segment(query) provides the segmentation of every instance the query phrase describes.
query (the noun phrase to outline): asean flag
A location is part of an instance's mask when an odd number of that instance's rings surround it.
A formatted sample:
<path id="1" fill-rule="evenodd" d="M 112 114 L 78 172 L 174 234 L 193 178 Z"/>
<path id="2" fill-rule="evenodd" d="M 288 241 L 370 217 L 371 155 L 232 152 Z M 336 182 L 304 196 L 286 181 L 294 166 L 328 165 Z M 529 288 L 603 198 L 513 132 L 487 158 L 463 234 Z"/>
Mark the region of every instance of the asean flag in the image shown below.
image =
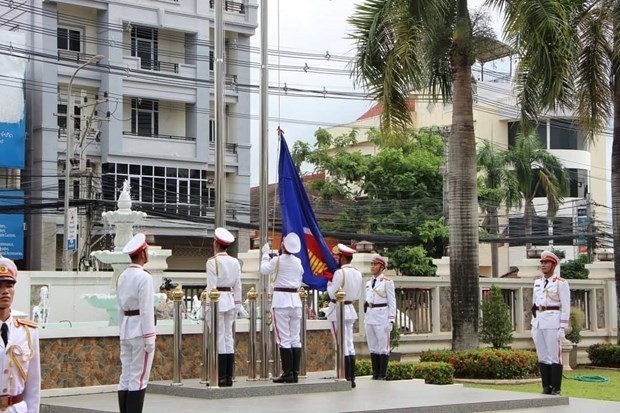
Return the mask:
<path id="1" fill-rule="evenodd" d="M 329 248 L 322 235 L 301 179 L 298 173 L 287 145 L 282 131 L 278 129 L 280 137 L 279 182 L 279 194 L 282 217 L 282 232 L 283 236 L 293 232 L 299 235 L 302 245 L 301 251 L 296 255 L 301 259 L 304 269 L 303 281 L 307 286 L 325 292 L 327 284 L 326 274 L 334 272 L 337 268 L 337 264 L 333 257 Z"/>

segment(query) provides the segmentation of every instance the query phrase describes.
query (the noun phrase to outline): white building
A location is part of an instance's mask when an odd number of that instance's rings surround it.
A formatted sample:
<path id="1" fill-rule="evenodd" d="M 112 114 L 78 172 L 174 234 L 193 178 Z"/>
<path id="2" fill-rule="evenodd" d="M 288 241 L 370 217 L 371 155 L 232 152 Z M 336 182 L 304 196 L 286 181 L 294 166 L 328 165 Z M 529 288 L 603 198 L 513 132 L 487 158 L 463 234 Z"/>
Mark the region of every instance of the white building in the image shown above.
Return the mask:
<path id="1" fill-rule="evenodd" d="M 608 172 L 611 167 L 606 134 L 596 137 L 594 144 L 588 144 L 572 121 L 571 114 L 563 113 L 551 113 L 543 116 L 538 130 L 543 147 L 560 159 L 568 170 L 570 177 L 569 193 L 560 207 L 553 226 L 553 234 L 558 235 L 570 234 L 581 230 L 588 231 L 587 222 L 582 218 L 584 214 L 592 214 L 604 231 L 611 220 L 610 209 L 606 206 L 611 204 L 608 191 L 609 181 Z M 476 81 L 473 112 L 476 136 L 479 142 L 489 141 L 497 145 L 497 150 L 504 150 L 513 145 L 520 115 L 509 76 L 493 76 L 485 73 L 486 81 Z M 412 100 L 410 104 L 414 129 L 434 126 L 449 127 L 452 122 L 452 104 L 433 103 L 426 100 Z M 375 146 L 367 140 L 366 133 L 370 128 L 379 128 L 382 108 L 377 104 L 352 123 L 328 129 L 332 136 L 337 136 L 359 127 L 358 143 L 350 149 L 370 156 L 376 152 Z M 499 249 L 499 274 L 507 273 L 511 266 L 518 266 L 526 256 L 525 246 L 514 246 Z M 500 230 L 510 223 L 510 237 L 523 238 L 523 211 L 500 212 Z M 585 251 L 585 246 L 578 246 L 576 241 L 554 241 L 554 248 L 565 250 L 567 260 Z M 490 244 L 480 244 L 480 273 L 487 276 L 491 273 Z M 536 197 L 534 203 L 538 217 L 546 226 L 547 202 L 545 197 Z M 547 228 L 533 228 L 534 234 L 542 235 Z M 533 243 L 543 248 L 550 247 L 545 241 Z"/>
<path id="2" fill-rule="evenodd" d="M 88 239 L 97 248 L 111 248 L 109 229 L 101 227 L 100 212 L 115 206 L 94 204 L 89 200 L 113 201 L 126 178 L 130 180 L 134 204 L 151 216 L 141 230 L 155 237 L 155 244 L 175 251 L 168 261 L 171 270 L 202 269 L 210 253 L 213 224 L 205 224 L 204 218 L 214 218 L 214 204 L 213 56 L 214 22 L 213 1 L 201 0 L 34 0 L 27 2 L 4 2 L 0 7 L 2 30 L 26 32 L 29 61 L 26 76 L 27 160 L 21 183 L 30 204 L 59 202 L 57 207 L 35 214 L 27 211 L 26 254 L 24 266 L 32 270 L 54 270 L 62 267 L 64 176 L 66 153 L 67 107 L 75 106 L 74 127 L 82 142 L 73 148 L 72 199 L 81 198 L 82 239 Z M 226 120 L 225 125 L 226 147 L 227 219 L 249 223 L 250 157 L 250 88 L 242 86 L 250 84 L 250 39 L 257 27 L 257 0 L 225 0 Z M 76 74 L 76 69 L 96 55 L 104 56 L 100 62 L 86 66 Z M 74 254 L 75 264 L 89 252 L 80 241 L 80 253 Z M 71 100 L 68 95 L 68 86 L 74 74 Z M 243 252 L 248 246 L 243 241 L 239 247 Z M 201 217 L 201 223 L 188 222 Z M 174 220 L 180 216 L 187 221 Z"/>

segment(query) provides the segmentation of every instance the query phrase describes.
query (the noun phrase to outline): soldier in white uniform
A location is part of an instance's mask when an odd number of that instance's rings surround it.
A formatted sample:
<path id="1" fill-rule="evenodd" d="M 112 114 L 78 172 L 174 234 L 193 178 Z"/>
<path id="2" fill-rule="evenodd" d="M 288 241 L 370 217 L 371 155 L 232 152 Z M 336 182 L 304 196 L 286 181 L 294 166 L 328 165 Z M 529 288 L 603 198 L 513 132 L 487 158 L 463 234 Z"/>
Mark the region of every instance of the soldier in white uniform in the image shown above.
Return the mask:
<path id="1" fill-rule="evenodd" d="M 383 257 L 379 255 L 375 255 L 371 262 L 371 272 L 373 276 L 366 284 L 365 320 L 365 324 L 368 346 L 371 357 L 371 361 L 374 380 L 386 380 L 386 376 L 390 350 L 390 332 L 395 321 L 396 311 L 395 286 L 393 281 L 386 277 L 383 273 L 387 265 L 387 258 Z"/>
<path id="2" fill-rule="evenodd" d="M 11 259 L 0 257 L 0 321 L 1 325 L 0 354 L 0 368 L 3 373 L 0 377 L 0 411 L 8 413 L 38 413 L 40 406 L 40 391 L 41 385 L 39 339 L 37 323 L 24 319 L 13 318 L 11 314 L 11 307 L 15 293 L 15 285 L 18 272 L 17 268 Z"/>
<path id="3" fill-rule="evenodd" d="M 130 256 L 132 262 L 129 266 L 119 277 L 117 288 L 117 298 L 119 306 L 120 341 L 120 356 L 122 368 L 118 389 L 118 394 L 120 413 L 142 413 L 146 388 L 149 379 L 154 356 L 156 336 L 155 328 L 154 301 L 154 292 L 152 276 L 142 268 L 148 261 L 148 247 L 144 234 L 138 233 L 125 245 L 122 251 Z"/>
<path id="4" fill-rule="evenodd" d="M 541 256 L 541 269 L 543 276 L 535 280 L 533 295 L 532 320 L 532 335 L 538 357 L 543 390 L 543 394 L 560 395 L 563 368 L 561 354 L 561 344 L 565 337 L 565 328 L 569 325 L 570 307 L 570 287 L 566 280 L 558 276 L 554 276 L 554 271 L 559 262 L 559 258 L 553 253 L 549 251 L 544 251 Z"/>
<path id="5" fill-rule="evenodd" d="M 282 242 L 282 254 L 271 259 L 269 254 L 270 250 L 269 244 L 265 244 L 261 250 L 263 254 L 260 270 L 264 276 L 271 276 L 272 296 L 272 304 L 271 308 L 274 331 L 279 348 L 282 367 L 282 373 L 280 377 L 273 379 L 273 383 L 297 383 L 301 353 L 301 343 L 300 334 L 302 311 L 302 304 L 299 294 L 304 270 L 300 259 L 293 255 L 301 250 L 301 242 L 297 234 L 289 233 Z"/>
<path id="6" fill-rule="evenodd" d="M 345 348 L 343 349 L 345 357 L 345 376 L 347 380 L 351 382 L 352 387 L 356 388 L 355 379 L 355 350 L 353 340 L 353 326 L 358 317 L 354 304 L 360 298 L 363 282 L 361 273 L 351 265 L 351 263 L 355 250 L 342 244 L 337 244 L 338 256 L 337 260 L 339 267 L 335 272 L 332 278 L 327 285 L 327 291 L 330 298 L 329 308 L 327 312 L 327 318 L 332 324 L 332 334 L 335 341 L 337 338 L 337 306 L 336 293 L 341 287 L 345 293 L 345 304 L 344 309 L 345 327 L 344 331 L 345 337 Z"/>
<path id="7" fill-rule="evenodd" d="M 238 260 L 227 253 L 228 248 L 236 239 L 226 228 L 216 228 L 213 245 L 215 255 L 208 259 L 206 266 L 207 280 L 207 293 L 216 288 L 220 293 L 218 304 L 218 386 L 223 387 L 229 387 L 233 386 L 235 351 L 235 346 L 233 326 L 235 319 L 237 308 L 241 306 L 241 268 Z M 210 308 L 210 303 L 207 296 L 207 302 Z"/>

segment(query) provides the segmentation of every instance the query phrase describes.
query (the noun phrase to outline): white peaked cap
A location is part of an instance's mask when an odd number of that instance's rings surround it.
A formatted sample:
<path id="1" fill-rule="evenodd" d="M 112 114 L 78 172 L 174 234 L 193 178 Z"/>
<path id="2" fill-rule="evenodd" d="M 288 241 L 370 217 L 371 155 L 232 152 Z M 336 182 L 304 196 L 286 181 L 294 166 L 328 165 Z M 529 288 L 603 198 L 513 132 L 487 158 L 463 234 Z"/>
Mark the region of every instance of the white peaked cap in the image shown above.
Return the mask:
<path id="1" fill-rule="evenodd" d="M 541 255 L 541 260 L 548 260 L 553 261 L 557 266 L 560 262 L 560 260 L 558 256 L 554 253 L 550 251 L 544 251 Z"/>
<path id="2" fill-rule="evenodd" d="M 139 253 L 148 246 L 145 235 L 142 233 L 137 233 L 124 247 L 122 252 L 131 256 L 137 255 Z"/>
<path id="3" fill-rule="evenodd" d="M 347 246 L 343 244 L 339 243 L 337 246 L 339 253 L 345 256 L 351 256 L 351 258 L 355 252 L 356 254 L 356 250 Z"/>
<path id="4" fill-rule="evenodd" d="M 215 240 L 220 244 L 223 246 L 228 246 L 234 242 L 235 241 L 235 237 L 226 229 L 222 227 L 219 227 L 215 229 Z"/>
<path id="5" fill-rule="evenodd" d="M 0 281 L 11 281 L 16 282 L 16 279 L 18 271 L 16 266 L 14 262 L 8 258 L 0 257 Z"/>
<path id="6" fill-rule="evenodd" d="M 298 253 L 301 249 L 301 242 L 299 236 L 295 233 L 290 233 L 284 238 L 283 242 L 284 246 L 289 253 L 293 254 Z"/>

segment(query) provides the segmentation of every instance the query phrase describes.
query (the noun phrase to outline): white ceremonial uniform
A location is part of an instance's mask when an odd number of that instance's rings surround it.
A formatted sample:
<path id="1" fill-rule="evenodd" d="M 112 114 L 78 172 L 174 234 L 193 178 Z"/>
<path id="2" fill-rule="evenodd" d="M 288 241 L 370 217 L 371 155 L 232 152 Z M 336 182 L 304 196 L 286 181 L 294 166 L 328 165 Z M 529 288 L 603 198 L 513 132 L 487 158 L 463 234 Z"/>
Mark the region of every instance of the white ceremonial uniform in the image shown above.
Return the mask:
<path id="1" fill-rule="evenodd" d="M 285 254 L 270 259 L 269 254 L 263 254 L 260 270 L 264 276 L 271 276 L 272 298 L 272 317 L 277 343 L 282 348 L 301 348 L 300 334 L 302 310 L 302 304 L 298 291 L 302 285 L 303 267 L 300 259 L 293 255 Z"/>
<path id="2" fill-rule="evenodd" d="M 220 292 L 218 303 L 218 354 L 232 354 L 235 352 L 234 347 L 234 338 L 233 325 L 235 318 L 237 305 L 241 305 L 241 268 L 238 260 L 225 252 L 221 252 L 208 259 L 206 266 L 207 276 L 207 293 L 216 287 Z M 207 311 L 210 311 L 210 301 L 207 294 Z"/>
<path id="3" fill-rule="evenodd" d="M 39 334 L 35 323 L 28 320 L 15 319 L 11 316 L 6 322 L 8 328 L 8 341 L 5 348 L 4 341 L 0 339 L 0 352 L 2 356 L 1 365 L 0 388 L 2 396 L 22 396 L 23 400 L 14 404 L 3 410 L 5 401 L 9 401 L 5 397 L 1 397 L 0 411 L 11 413 L 38 413 L 40 408 L 40 386 L 41 380 L 40 365 Z"/>
<path id="4" fill-rule="evenodd" d="M 119 305 L 120 342 L 121 349 L 120 354 L 122 369 L 118 390 L 138 391 L 146 388 L 149 379 L 154 356 L 154 352 L 146 352 L 145 339 L 155 337 L 154 312 L 154 292 L 152 276 L 137 264 L 132 264 L 119 276 L 117 290 L 117 298 Z M 125 312 L 138 310 L 139 314 L 126 316 Z"/>
<path id="5" fill-rule="evenodd" d="M 569 323 L 570 309 L 570 288 L 568 282 L 564 279 L 558 276 L 553 275 L 547 279 L 546 284 L 543 276 L 535 280 L 533 295 L 533 303 L 537 306 L 536 317 L 532 317 L 531 325 L 532 327 L 532 335 L 535 345 L 538 357 L 540 363 L 551 364 L 562 364 L 561 351 L 561 342 L 558 338 L 558 329 L 567 327 Z"/>
<path id="6" fill-rule="evenodd" d="M 396 308 L 395 289 L 394 282 L 388 278 L 383 273 L 375 277 L 371 278 L 366 284 L 366 302 L 368 305 L 365 317 L 365 323 L 369 352 L 377 354 L 390 354 L 390 332 L 396 316 Z M 373 281 L 376 277 L 376 281 L 373 288 Z"/>
<path id="7" fill-rule="evenodd" d="M 344 316 L 345 320 L 345 343 L 344 356 L 356 355 L 353 340 L 353 326 L 358 317 L 353 301 L 359 300 L 361 294 L 363 281 L 362 274 L 349 263 L 336 270 L 331 281 L 327 283 L 327 291 L 330 298 L 329 308 L 327 312 L 327 318 L 332 324 L 332 336 L 337 340 L 337 312 L 336 293 L 341 287 L 345 293 L 345 304 L 344 308 L 345 312 Z"/>

